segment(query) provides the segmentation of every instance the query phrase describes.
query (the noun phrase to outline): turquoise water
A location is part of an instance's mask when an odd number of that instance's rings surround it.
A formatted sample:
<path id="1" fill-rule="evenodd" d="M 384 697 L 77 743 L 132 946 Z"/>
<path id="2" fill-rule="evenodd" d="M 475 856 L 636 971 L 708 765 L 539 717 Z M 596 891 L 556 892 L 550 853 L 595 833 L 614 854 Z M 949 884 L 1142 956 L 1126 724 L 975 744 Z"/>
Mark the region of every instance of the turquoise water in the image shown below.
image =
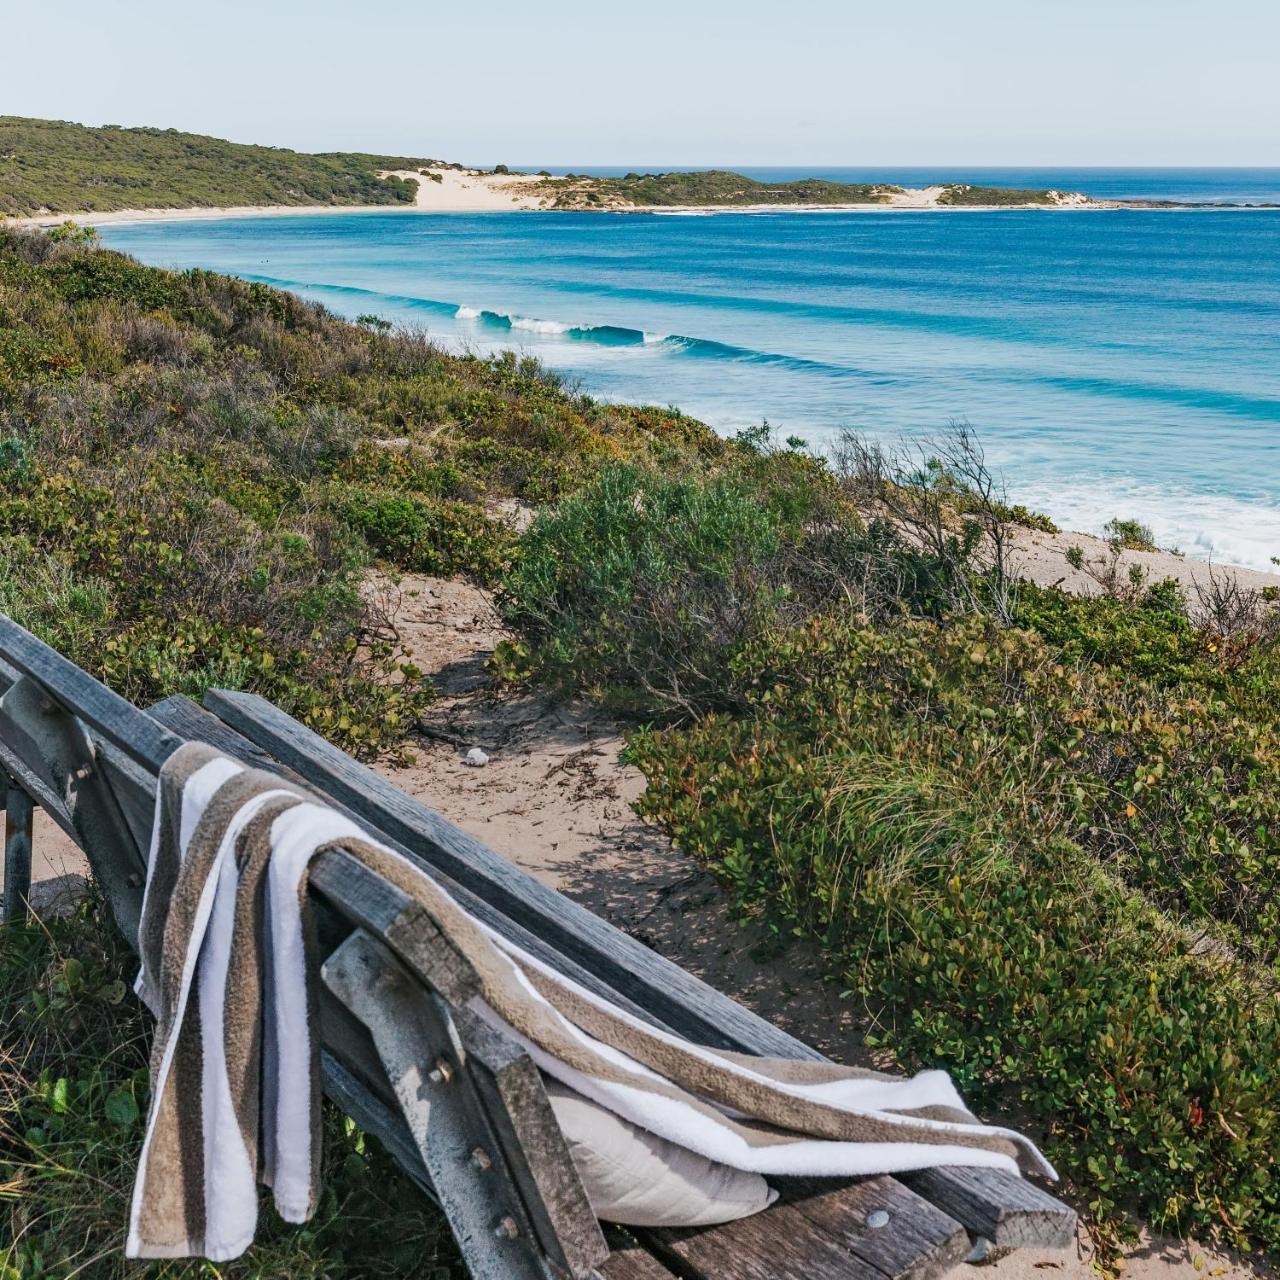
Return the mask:
<path id="1" fill-rule="evenodd" d="M 1280 552 L 1280 212 L 723 213 L 709 216 L 553 214 L 430 215 L 399 211 L 108 226 L 105 241 L 154 264 L 213 268 L 287 287 L 350 317 L 367 311 L 427 328 L 448 345 L 486 351 L 512 346 L 533 352 L 601 398 L 677 405 L 726 432 L 767 420 L 820 446 L 843 426 L 882 436 L 936 432 L 957 418 L 974 424 L 1015 497 L 1082 531 L 1096 531 L 1112 516 L 1138 517 L 1189 554 L 1266 568 Z"/>

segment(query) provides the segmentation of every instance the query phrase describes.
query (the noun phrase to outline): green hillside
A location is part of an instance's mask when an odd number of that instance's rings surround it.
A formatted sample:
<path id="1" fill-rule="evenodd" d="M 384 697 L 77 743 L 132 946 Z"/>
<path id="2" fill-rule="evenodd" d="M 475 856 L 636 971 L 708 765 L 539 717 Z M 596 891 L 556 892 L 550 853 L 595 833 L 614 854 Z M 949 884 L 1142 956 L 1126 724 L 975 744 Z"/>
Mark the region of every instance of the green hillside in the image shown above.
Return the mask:
<path id="1" fill-rule="evenodd" d="M 19 216 L 43 213 L 202 206 L 289 205 L 393 205 L 413 202 L 414 183 L 397 178 L 379 179 L 379 170 L 413 169 L 440 164 L 428 159 L 348 153 L 305 154 L 279 148 L 240 144 L 170 129 L 105 127 L 93 128 L 69 122 L 0 115 L 0 214 Z"/>
<path id="2" fill-rule="evenodd" d="M 721 206 L 809 204 L 883 203 L 889 195 L 903 189 L 893 185 L 845 184 L 813 178 L 783 183 L 764 183 L 733 171 L 708 170 L 641 174 L 635 173 L 618 178 L 570 177 L 556 183 L 563 188 L 557 199 L 557 206 L 578 206 L 584 204 L 620 204 L 646 206 Z"/>

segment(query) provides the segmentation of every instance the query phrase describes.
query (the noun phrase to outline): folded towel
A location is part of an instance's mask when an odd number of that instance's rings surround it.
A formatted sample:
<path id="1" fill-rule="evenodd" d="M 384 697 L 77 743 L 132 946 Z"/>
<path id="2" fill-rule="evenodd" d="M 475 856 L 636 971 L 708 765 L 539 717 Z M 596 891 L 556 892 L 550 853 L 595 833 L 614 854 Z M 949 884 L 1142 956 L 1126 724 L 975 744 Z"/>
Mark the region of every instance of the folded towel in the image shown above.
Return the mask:
<path id="1" fill-rule="evenodd" d="M 271 774 L 246 768 L 195 742 L 177 750 L 162 769 L 140 931 L 141 969 L 136 988 L 158 1018 L 152 1061 L 152 1100 L 133 1198 L 127 1251 L 130 1257 L 204 1256 L 218 1262 L 238 1256 L 252 1241 L 258 1213 L 257 1184 L 270 1187 L 282 1218 L 301 1223 L 313 1213 L 318 1190 L 319 1128 L 318 956 L 306 896 L 309 864 L 321 852 L 341 847 L 420 903 L 481 980 L 471 1010 L 521 1045 L 544 1073 L 648 1132 L 733 1168 L 769 1175 L 852 1176 L 954 1164 L 1054 1173 L 1033 1144 L 1013 1131 L 982 1125 L 968 1112 L 946 1073 L 931 1070 L 906 1079 L 828 1063 L 758 1058 L 699 1046 L 653 1027 L 568 979 L 470 916 L 422 869 L 380 843 L 340 813 Z"/>

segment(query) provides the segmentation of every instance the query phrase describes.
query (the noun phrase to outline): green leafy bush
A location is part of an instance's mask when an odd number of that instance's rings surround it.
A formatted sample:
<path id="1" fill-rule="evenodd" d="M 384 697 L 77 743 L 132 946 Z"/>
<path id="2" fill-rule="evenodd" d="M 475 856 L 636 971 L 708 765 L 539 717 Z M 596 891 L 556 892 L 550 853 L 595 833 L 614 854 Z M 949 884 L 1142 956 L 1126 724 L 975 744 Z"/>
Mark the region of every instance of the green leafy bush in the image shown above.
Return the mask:
<path id="1" fill-rule="evenodd" d="M 503 585 L 505 617 L 536 639 L 540 667 L 552 677 L 605 687 L 642 705 L 693 710 L 733 695 L 724 678 L 725 665 L 741 643 L 767 626 L 785 592 L 773 573 L 781 548 L 781 522 L 740 477 L 674 478 L 629 466 L 606 467 L 599 479 L 538 518 L 522 540 L 520 557 Z"/>
<path id="2" fill-rule="evenodd" d="M 506 526 L 491 520 L 473 505 L 410 494 L 361 493 L 351 496 L 343 512 L 348 522 L 361 532 L 376 553 L 401 569 L 443 575 L 466 573 L 486 582 L 495 578 L 513 539 Z"/>
<path id="3" fill-rule="evenodd" d="M 1161 688 L 1121 671 L 1066 663 L 1045 639 L 972 620 L 875 627 L 825 619 L 754 644 L 738 656 L 735 674 L 752 688 L 748 714 L 637 736 L 631 749 L 650 779 L 645 805 L 684 848 L 720 870 L 744 907 L 771 923 L 781 940 L 798 931 L 816 937 L 849 991 L 867 1001 L 882 1040 L 904 1059 L 947 1067 L 978 1102 L 1005 1113 L 1013 1100 L 1044 1123 L 1047 1151 L 1105 1223 L 1135 1210 L 1161 1228 L 1217 1232 L 1240 1244 L 1280 1247 L 1280 1186 L 1272 1173 L 1280 1153 L 1280 1036 L 1273 977 L 1279 936 L 1270 890 L 1280 870 L 1280 743 L 1275 706 L 1261 700 L 1277 679 L 1275 655 L 1259 652 L 1254 669 L 1223 696 L 1195 684 Z"/>
<path id="4" fill-rule="evenodd" d="M 1104 527 L 1104 532 L 1109 540 L 1124 549 L 1146 551 L 1150 552 L 1158 549 L 1154 540 L 1154 535 L 1150 527 L 1134 519 L 1113 518 Z"/>

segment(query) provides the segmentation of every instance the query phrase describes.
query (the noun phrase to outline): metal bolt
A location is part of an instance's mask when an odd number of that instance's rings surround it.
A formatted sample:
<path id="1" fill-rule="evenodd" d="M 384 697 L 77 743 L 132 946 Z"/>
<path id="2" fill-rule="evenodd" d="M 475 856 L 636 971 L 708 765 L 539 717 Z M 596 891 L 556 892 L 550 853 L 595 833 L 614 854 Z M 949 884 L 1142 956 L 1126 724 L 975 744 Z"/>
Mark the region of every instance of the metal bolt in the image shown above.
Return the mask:
<path id="1" fill-rule="evenodd" d="M 79 781 L 85 781 L 93 776 L 93 766 L 85 762 L 74 773 L 75 779 Z"/>
<path id="2" fill-rule="evenodd" d="M 470 1160 L 471 1164 L 477 1169 L 481 1171 L 487 1171 L 491 1166 L 492 1162 L 488 1153 L 482 1147 L 476 1147 L 471 1153 Z"/>
<path id="3" fill-rule="evenodd" d="M 508 1215 L 502 1218 L 494 1228 L 494 1234 L 499 1238 L 513 1240 L 517 1238 L 520 1233 L 518 1224 L 512 1216 Z"/>
<path id="4" fill-rule="evenodd" d="M 890 1214 L 884 1210 L 875 1210 L 867 1215 L 866 1224 L 869 1229 L 878 1229 L 882 1228 L 888 1224 L 890 1220 Z"/>
<path id="5" fill-rule="evenodd" d="M 448 1060 L 442 1057 L 438 1059 L 434 1067 L 429 1073 L 428 1078 L 431 1082 L 438 1084 L 449 1084 L 453 1078 L 454 1070 Z"/>

